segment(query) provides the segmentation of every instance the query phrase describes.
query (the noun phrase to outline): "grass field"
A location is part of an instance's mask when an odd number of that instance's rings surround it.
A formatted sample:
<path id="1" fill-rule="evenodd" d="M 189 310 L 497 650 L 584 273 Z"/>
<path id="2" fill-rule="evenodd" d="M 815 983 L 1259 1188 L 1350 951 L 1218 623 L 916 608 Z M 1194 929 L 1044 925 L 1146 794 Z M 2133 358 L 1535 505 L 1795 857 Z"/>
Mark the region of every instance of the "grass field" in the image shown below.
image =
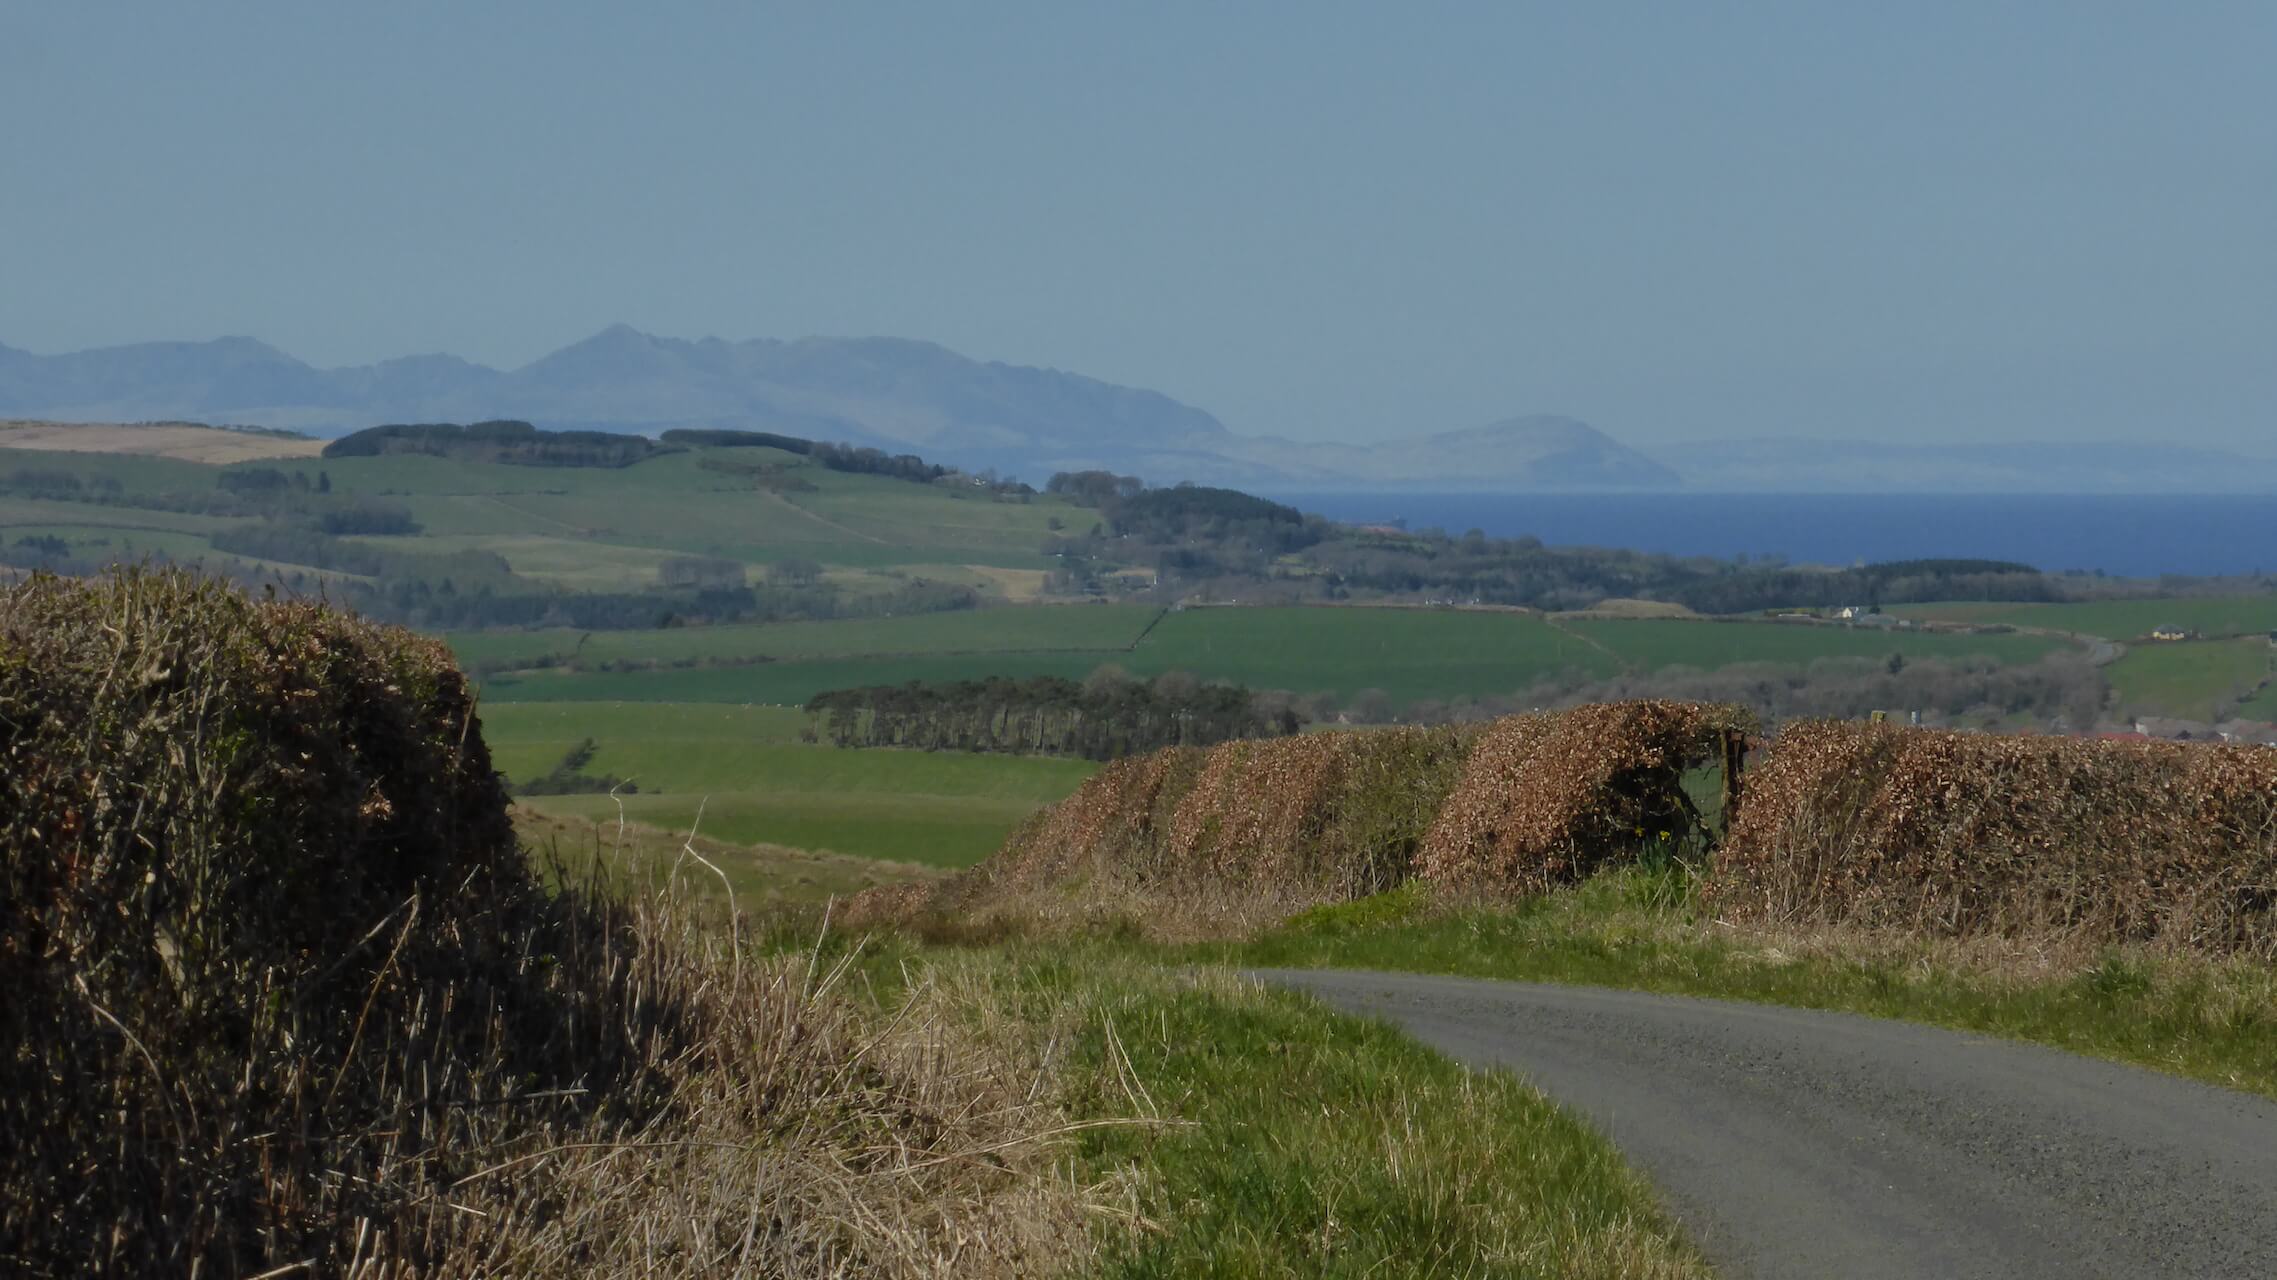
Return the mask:
<path id="1" fill-rule="evenodd" d="M 721 888 L 733 893 L 736 908 L 747 911 L 818 904 L 877 886 L 936 879 L 939 869 L 914 864 L 762 844 L 736 844 L 700 836 L 690 842 L 685 830 L 672 831 L 628 821 L 621 830 L 613 814 L 599 820 L 548 815 L 525 806 L 516 806 L 512 813 L 517 838 L 538 855 L 541 867 L 557 866 L 572 880 L 597 865 L 626 885 L 642 878 L 655 885 L 671 882 L 677 869 L 680 887 L 703 898 L 722 897 Z M 708 869 L 682 859 L 683 849 L 690 844 L 725 877 L 725 885 Z"/>
<path id="2" fill-rule="evenodd" d="M 797 456 L 766 450 L 702 450 L 663 455 L 626 468 L 533 467 L 465 462 L 413 455 L 356 458 L 260 457 L 246 463 L 327 478 L 334 493 L 401 502 L 424 527 L 420 536 L 387 539 L 390 548 L 406 551 L 490 550 L 535 581 L 582 590 L 631 590 L 651 585 L 659 562 L 675 553 L 727 556 L 757 567 L 794 555 L 846 570 L 924 576 L 925 569 L 1005 595 L 1032 595 L 1037 575 L 1056 564 L 1040 552 L 1053 520 L 1086 528 L 1097 516 L 1055 497 L 1003 502 L 967 489 L 831 471 Z M 212 495 L 222 468 L 179 458 L 110 452 L 15 449 L 0 455 L 0 471 L 16 466 L 119 482 L 129 494 Z M 234 521 L 96 503 L 39 503 L 27 508 L 0 498 L 0 524 L 86 525 L 108 530 L 142 527 L 203 535 Z M 784 494 L 762 490 L 747 476 L 704 468 L 706 457 L 742 464 L 770 459 L 792 469 L 809 490 Z"/>
<path id="3" fill-rule="evenodd" d="M 798 703 L 828 688 L 1003 676 L 1056 675 L 1076 680 L 1109 661 L 1143 677 L 1184 670 L 1200 677 L 1300 692 L 1327 690 L 1343 697 L 1380 687 L 1397 702 L 1512 691 L 1562 671 L 1612 674 L 1613 659 L 1534 616 L 1514 613 L 1351 608 L 1204 608 L 1171 612 L 1131 651 L 1123 648 L 1152 614 L 1132 606 L 1056 606 L 903 619 L 800 624 L 800 628 L 729 628 L 739 641 L 773 631 L 811 653 L 876 652 L 876 657 L 774 662 L 754 666 L 613 673 L 535 673 L 487 680 L 486 695 L 494 700 L 642 699 Z M 629 657 L 703 646 L 706 638 L 690 632 L 614 633 L 607 642 Z M 461 658 L 472 661 L 564 644 L 566 633 L 534 643 L 515 636 L 462 637 Z M 939 646 L 980 642 L 1042 651 L 944 654 Z M 881 648 L 897 641 L 926 646 L 907 657 Z M 1111 641 L 1114 647 L 1079 648 L 1085 640 Z"/>
<path id="4" fill-rule="evenodd" d="M 1209 607 L 1169 612 L 1130 649 L 1154 613 L 1141 606 L 1090 605 L 995 609 L 922 617 L 652 631 L 487 633 L 451 637 L 463 661 L 493 665 L 577 652 L 580 662 L 769 656 L 783 660 L 744 666 L 622 672 L 550 670 L 491 677 L 484 686 L 492 701 L 605 699 L 797 704 L 824 690 L 864 685 L 1038 674 L 1078 679 L 1109 661 L 1143 677 L 1175 671 L 1262 688 L 1352 696 L 1365 689 L 1381 689 L 1396 703 L 1511 693 L 1564 672 L 1594 677 L 1681 665 L 1709 668 L 1740 662 L 1803 664 L 1825 657 L 1989 657 L 2005 662 L 2028 662 L 2066 645 L 2055 638 L 2020 635 L 1953 635 L 1762 623 L 1545 619 L 1525 613 L 1346 607 Z"/>
<path id="5" fill-rule="evenodd" d="M 736 844 L 766 844 L 936 866 L 964 866 L 994 851 L 1022 817 L 1070 793 L 1096 766 L 1083 761 L 997 755 L 842 749 L 800 743 L 801 713 L 770 708 L 644 703 L 514 704 L 491 701 L 480 712 L 496 766 L 512 778 L 531 778 L 549 771 L 575 743 L 590 737 L 598 748 L 587 772 L 631 778 L 641 790 L 622 797 L 627 819 L 684 834 L 702 813 L 700 833 Z M 614 820 L 620 810 L 607 795 L 524 796 L 524 806 L 548 817 L 584 821 Z"/>
<path id="6" fill-rule="evenodd" d="M 303 459 L 314 456 L 324 446 L 322 441 L 185 424 L 67 424 L 0 419 L 0 449 L 14 449 L 156 456 L 200 463 L 220 464 L 267 459 Z"/>
<path id="7" fill-rule="evenodd" d="M 2137 644 L 2106 670 L 2118 712 L 2169 715 L 2192 719 L 2217 720 L 2229 716 L 2237 699 L 2270 677 L 2277 652 L 2261 637 L 2226 640 Z"/>
<path id="8" fill-rule="evenodd" d="M 487 678 L 483 682 L 484 698 L 493 705 L 517 701 L 646 701 L 801 705 L 815 694 L 828 690 L 878 684 L 1047 675 L 1081 680 L 1103 662 L 1123 660 L 1118 654 L 1044 653 L 897 658 L 892 657 L 769 663 L 746 666 L 601 673 L 548 672 Z"/>
<path id="9" fill-rule="evenodd" d="M 2072 604 L 2007 604 L 1961 603 L 1896 606 L 1889 611 L 1904 617 L 2036 627 L 2125 641 L 2147 636 L 2155 627 L 2178 624 L 2209 638 L 2262 634 L 2277 630 L 2277 593 L 2254 596 L 2115 601 Z"/>
<path id="10" fill-rule="evenodd" d="M 1895 652 L 1909 659 L 1984 657 L 2007 663 L 2031 662 L 2068 645 L 2051 637 L 2008 634 L 1954 634 L 1781 623 L 1723 623 L 1668 620 L 1573 620 L 1564 625 L 1613 651 L 1631 668 L 1650 671 L 1681 665 L 1709 669 L 1745 662 L 1766 662 L 1801 665 L 1823 658 L 1852 657 L 1883 658 Z"/>
<path id="11" fill-rule="evenodd" d="M 1004 607 L 912 616 L 588 633 L 567 629 L 453 634 L 446 638 L 463 662 L 491 664 L 572 655 L 588 665 L 618 659 L 667 662 L 684 659 L 746 659 L 765 656 L 783 660 L 842 659 L 862 657 L 1060 651 L 1110 652 L 1128 649 L 1160 611 L 1147 605 L 1092 604 L 1043 607 Z"/>
<path id="12" fill-rule="evenodd" d="M 933 952 L 920 961 L 995 972 L 994 1004 L 1066 1054 L 1064 1107 L 1084 1128 L 1072 1153 L 1087 1184 L 1114 1187 L 1129 1199 L 1111 1218 L 1102 1254 L 1083 1274 L 1164 1280 L 1198 1277 L 1556 1276 L 1608 1280 L 1676 1280 L 1710 1273 L 1645 1185 L 1603 1137 L 1506 1071 L 1469 1071 L 1383 1023 L 1338 1016 L 1308 998 L 1261 990 L 1222 971 L 1166 972 L 1082 952 L 1050 950 L 944 958 Z"/>

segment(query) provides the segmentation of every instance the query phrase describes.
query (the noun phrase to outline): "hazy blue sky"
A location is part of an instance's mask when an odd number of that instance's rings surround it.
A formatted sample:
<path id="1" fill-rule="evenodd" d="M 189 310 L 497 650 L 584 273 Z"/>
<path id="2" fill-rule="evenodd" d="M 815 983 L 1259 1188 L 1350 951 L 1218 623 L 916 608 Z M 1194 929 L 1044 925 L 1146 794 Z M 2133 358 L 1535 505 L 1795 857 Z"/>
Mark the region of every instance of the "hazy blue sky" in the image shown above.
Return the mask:
<path id="1" fill-rule="evenodd" d="M 1744 432 L 1959 439 L 2144 438 L 2255 448 L 2277 429 L 2277 4 L 1285 4 L 41 4 L 0 4 L 0 342 L 45 353 L 147 339 L 252 334 L 323 366 L 440 350 L 511 367 L 618 320 L 673 336 L 902 335 L 1158 389 L 1216 412 L 1235 429 L 1347 440 L 1475 424 L 1522 411 L 1565 411 L 1639 443 Z"/>

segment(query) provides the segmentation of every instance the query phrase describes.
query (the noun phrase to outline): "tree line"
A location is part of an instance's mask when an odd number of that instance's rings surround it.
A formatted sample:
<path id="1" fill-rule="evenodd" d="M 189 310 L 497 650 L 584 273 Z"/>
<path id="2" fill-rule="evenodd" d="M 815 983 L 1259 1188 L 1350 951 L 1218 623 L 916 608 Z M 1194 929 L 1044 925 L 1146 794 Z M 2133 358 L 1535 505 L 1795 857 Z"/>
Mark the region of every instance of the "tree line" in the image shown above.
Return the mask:
<path id="1" fill-rule="evenodd" d="M 661 454 L 679 452 L 679 448 L 635 434 L 581 430 L 544 430 L 518 420 L 493 420 L 464 425 L 447 423 L 387 424 L 353 432 L 327 444 L 322 453 L 327 458 L 420 454 L 468 461 L 537 466 L 622 468 Z"/>
<path id="2" fill-rule="evenodd" d="M 1304 721 L 1293 710 L 1239 686 L 1206 684 L 1177 672 L 1148 681 L 1133 680 L 1107 670 L 1081 683 L 1057 677 L 1006 678 L 854 688 L 819 693 L 806 704 L 812 736 L 842 747 L 886 747 L 1057 755 L 1106 760 L 1176 745 L 1205 745 L 1237 739 L 1283 736 L 1301 731 Z"/>

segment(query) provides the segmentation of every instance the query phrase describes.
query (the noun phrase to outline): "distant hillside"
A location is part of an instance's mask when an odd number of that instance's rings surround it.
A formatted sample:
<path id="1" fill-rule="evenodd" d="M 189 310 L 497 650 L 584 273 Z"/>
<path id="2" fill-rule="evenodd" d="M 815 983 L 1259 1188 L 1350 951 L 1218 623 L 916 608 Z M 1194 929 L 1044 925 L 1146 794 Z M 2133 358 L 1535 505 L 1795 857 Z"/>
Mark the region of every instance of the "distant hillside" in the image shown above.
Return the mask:
<path id="1" fill-rule="evenodd" d="M 518 419 L 551 428 L 593 428 L 654 434 L 682 426 L 749 429 L 912 452 L 973 470 L 989 468 L 1039 479 L 1055 471 L 1103 468 L 1165 482 L 1349 487 L 1383 485 L 1484 488 L 1663 487 L 1676 482 L 1674 473 L 1577 421 L 1539 416 L 1372 446 L 1324 445 L 1234 434 L 1210 414 L 1160 394 L 1054 370 L 972 360 L 935 344 L 894 338 L 815 338 L 734 342 L 661 338 L 618 325 L 513 371 L 499 371 L 446 355 L 415 356 L 362 367 L 319 370 L 254 339 L 237 337 L 199 343 L 148 343 L 48 357 L 0 346 L 0 414 L 78 421 L 195 417 L 338 434 L 380 424 Z"/>
<path id="2" fill-rule="evenodd" d="M 137 455 L 219 465 L 260 459 L 314 457 L 323 447 L 323 442 L 298 435 L 266 430 L 232 429 L 185 422 L 164 422 L 121 424 L 0 420 L 0 449 Z"/>

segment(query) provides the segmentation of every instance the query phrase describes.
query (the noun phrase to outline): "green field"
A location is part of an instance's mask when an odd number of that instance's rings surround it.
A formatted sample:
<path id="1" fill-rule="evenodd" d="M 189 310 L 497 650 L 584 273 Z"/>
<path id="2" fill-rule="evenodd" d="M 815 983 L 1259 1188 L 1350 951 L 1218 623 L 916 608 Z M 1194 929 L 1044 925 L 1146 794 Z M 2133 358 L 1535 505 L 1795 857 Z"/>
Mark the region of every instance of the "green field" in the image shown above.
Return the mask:
<path id="1" fill-rule="evenodd" d="M 1038 573 L 1057 563 L 1040 552 L 1053 520 L 1086 529 L 1098 517 L 1053 496 L 1003 502 L 966 488 L 831 471 L 798 456 L 765 449 L 711 449 L 663 455 L 625 468 L 541 467 L 469 462 L 417 455 L 273 460 L 246 464 L 329 478 L 333 494 L 400 502 L 423 527 L 420 535 L 375 540 L 393 550 L 436 553 L 473 549 L 497 552 L 518 575 L 571 590 L 632 591 L 654 584 L 657 564 L 672 554 L 714 554 L 761 566 L 793 555 L 891 580 L 888 571 L 988 585 L 991 571 Z M 191 535 L 158 548 L 181 559 L 211 552 L 204 536 L 245 520 L 109 504 L 0 497 L 0 529 L 81 526 L 91 547 L 131 529 Z M 12 450 L 0 457 L 0 472 L 21 468 L 67 473 L 84 481 L 117 480 L 130 494 L 213 496 L 222 467 L 133 455 Z M 786 494 L 761 490 L 749 477 L 704 468 L 706 458 L 744 464 L 779 462 L 810 489 Z"/>
<path id="2" fill-rule="evenodd" d="M 645 701 L 723 703 L 798 706 L 822 691 L 879 684 L 1048 675 L 1080 680 L 1104 662 L 1123 660 L 1120 654 L 1059 654 L 1043 653 L 904 658 L 873 658 L 607 673 L 548 672 L 487 678 L 482 686 L 485 699 L 494 705 L 518 701 Z"/>
<path id="3" fill-rule="evenodd" d="M 2197 720 L 2220 720 L 2239 712 L 2233 703 L 2270 677 L 2274 652 L 2265 639 L 2247 638 L 2222 641 L 2147 643 L 2131 647 L 2125 656 L 2105 670 L 2113 690 L 2115 709 L 2123 713 L 2168 715 Z"/>
<path id="4" fill-rule="evenodd" d="M 1681 665 L 1709 669 L 1750 661 L 1802 665 L 1819 659 L 1849 657 L 1883 658 L 1893 653 L 1912 659 L 1986 657 L 2005 663 L 2031 662 L 2068 645 L 2055 638 L 2012 634 L 1957 634 L 1788 623 L 1728 623 L 1663 620 L 1575 619 L 1564 625 L 1615 652 L 1628 667 L 1650 671 Z"/>
<path id="5" fill-rule="evenodd" d="M 1132 606 L 1053 606 L 898 619 L 799 624 L 796 643 L 813 653 L 877 653 L 875 657 L 782 661 L 747 666 L 623 672 L 548 672 L 490 678 L 483 687 L 493 701 L 619 699 L 799 704 L 823 690 L 863 685 L 1050 674 L 1076 680 L 1109 661 L 1143 677 L 1181 670 L 1208 679 L 1302 692 L 1327 690 L 1343 698 L 1376 687 L 1398 701 L 1510 692 L 1566 670 L 1609 676 L 1617 668 L 1612 658 L 1530 614 L 1355 608 L 1200 608 L 1171 612 L 1131 651 L 1124 648 L 1152 614 Z M 604 652 L 643 657 L 706 643 L 695 631 L 612 632 Z M 929 647 L 907 656 L 879 651 L 882 636 L 909 635 L 913 644 L 960 646 L 988 640 L 1020 650 L 956 654 Z M 515 636 L 472 637 L 461 658 L 478 662 L 498 654 L 535 653 L 568 637 L 556 635 L 519 652 L 506 646 Z M 1117 642 L 1094 650 L 1078 647 L 1087 638 Z M 720 628 L 748 635 L 791 628 Z"/>
<path id="6" fill-rule="evenodd" d="M 2071 604 L 1954 603 L 1895 606 L 1889 611 L 1903 617 L 1973 623 L 1993 623 L 2051 629 L 2121 641 L 2145 637 L 2155 628 L 2175 624 L 2210 638 L 2263 634 L 2277 629 L 2277 593 L 2251 596 L 2112 601 Z"/>
<path id="7" fill-rule="evenodd" d="M 598 749 L 587 771 L 631 778 L 641 791 L 622 797 L 628 819 L 685 833 L 702 807 L 701 833 L 734 843 L 763 843 L 933 865 L 967 865 L 992 852 L 1025 815 L 1064 796 L 1097 766 L 1084 761 L 1014 756 L 884 750 L 846 750 L 798 743 L 801 713 L 767 708 L 649 703 L 491 703 L 480 711 L 496 767 L 515 779 L 545 774 L 579 740 L 592 737 Z M 588 820 L 614 819 L 617 804 L 607 795 L 525 796 L 521 802 L 547 816 Z"/>
<path id="8" fill-rule="evenodd" d="M 490 677 L 484 688 L 493 701 L 631 700 L 797 704 L 824 690 L 862 685 L 1040 675 L 1080 678 L 1108 661 L 1144 677 L 1175 671 L 1262 688 L 1329 692 L 1346 700 L 1364 689 L 1381 689 L 1396 702 L 1513 693 L 1546 678 L 1572 673 L 1594 678 L 1678 666 L 1713 668 L 1746 661 L 1801 665 L 1827 657 L 1990 658 L 2004 662 L 2030 662 L 2066 644 L 2051 637 L 1890 632 L 1793 624 L 1686 621 L 1548 620 L 1528 613 L 1349 607 L 1208 607 L 1169 612 L 1132 650 L 1125 648 L 1154 614 L 1138 605 L 1008 608 L 909 618 L 588 634 L 563 631 L 453 636 L 462 660 L 489 664 L 571 653 L 588 665 L 616 659 L 662 660 L 766 654 L 785 659 L 752 665 L 617 672 L 551 670 Z"/>
<path id="9" fill-rule="evenodd" d="M 459 633 L 446 637 L 462 662 L 484 664 L 575 656 L 580 663 L 597 664 L 612 660 L 657 661 L 774 658 L 780 660 L 841 659 L 880 656 L 1127 650 L 1161 611 L 1150 606 L 1110 604 L 978 609 L 958 612 L 824 622 L 790 622 L 631 631 L 581 632 L 569 629 Z"/>

